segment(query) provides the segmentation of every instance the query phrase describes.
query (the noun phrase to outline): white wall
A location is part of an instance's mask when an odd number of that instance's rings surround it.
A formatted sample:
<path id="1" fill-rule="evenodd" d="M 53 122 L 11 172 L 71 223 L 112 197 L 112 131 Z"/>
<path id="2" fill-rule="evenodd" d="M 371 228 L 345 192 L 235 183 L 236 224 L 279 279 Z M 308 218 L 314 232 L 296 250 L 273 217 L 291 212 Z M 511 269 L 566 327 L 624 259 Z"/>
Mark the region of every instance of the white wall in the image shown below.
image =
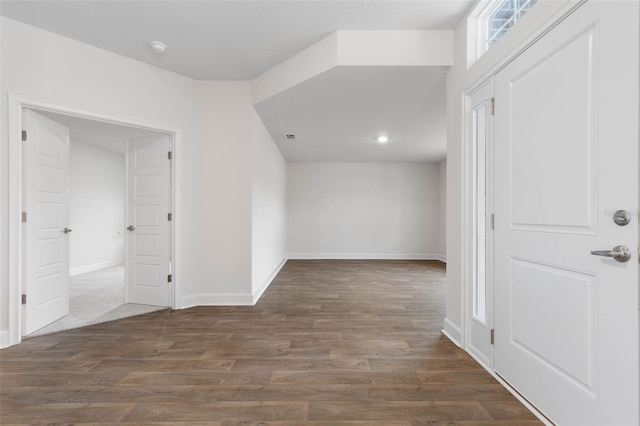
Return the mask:
<path id="1" fill-rule="evenodd" d="M 251 301 L 251 226 L 252 146 L 251 107 L 249 86 L 248 82 L 225 82 L 203 81 L 198 83 L 197 114 L 200 125 L 197 158 L 189 162 L 188 167 L 196 173 L 196 178 L 188 180 L 201 191 L 201 198 L 188 208 L 194 210 L 199 228 L 189 241 L 200 254 L 191 265 L 200 275 L 197 291 L 185 296 L 182 306 L 194 306 L 200 304 L 224 304 L 247 303 Z M 210 277 L 211 283 L 203 285 L 204 277 Z"/>
<path id="2" fill-rule="evenodd" d="M 283 265 L 287 258 L 286 223 L 286 213 L 287 164 L 257 113 L 253 111 L 253 180 L 252 203 L 252 288 L 254 303 L 259 297 Z"/>
<path id="3" fill-rule="evenodd" d="M 438 216 L 439 222 L 437 252 L 440 260 L 446 262 L 446 251 L 447 217 L 447 161 L 445 160 L 438 163 L 438 176 L 439 189 L 438 196 L 439 194 L 438 203 Z"/>
<path id="4" fill-rule="evenodd" d="M 252 302 L 251 250 L 252 154 L 252 105 L 248 82 L 211 82 L 197 81 L 3 17 L 1 27 L 1 110 L 7 111 L 8 94 L 32 101 L 96 114 L 178 132 L 174 160 L 176 182 L 175 223 L 177 234 L 174 263 L 174 276 L 178 297 L 177 308 L 198 304 Z M 6 344 L 5 336 L 8 329 L 8 275 L 9 249 L 7 240 L 9 199 L 8 190 L 8 113 L 2 115 L 0 140 L 0 250 L 0 345 Z"/>
<path id="5" fill-rule="evenodd" d="M 70 147 L 69 186 L 70 226 L 73 231 L 70 235 L 70 275 L 87 272 L 124 263 L 125 201 L 125 155 L 120 154 L 71 140 Z"/>
<path id="6" fill-rule="evenodd" d="M 288 167 L 287 216 L 289 258 L 437 258 L 439 217 L 438 209 L 439 193 L 438 164 L 404 163 L 290 163 Z"/>

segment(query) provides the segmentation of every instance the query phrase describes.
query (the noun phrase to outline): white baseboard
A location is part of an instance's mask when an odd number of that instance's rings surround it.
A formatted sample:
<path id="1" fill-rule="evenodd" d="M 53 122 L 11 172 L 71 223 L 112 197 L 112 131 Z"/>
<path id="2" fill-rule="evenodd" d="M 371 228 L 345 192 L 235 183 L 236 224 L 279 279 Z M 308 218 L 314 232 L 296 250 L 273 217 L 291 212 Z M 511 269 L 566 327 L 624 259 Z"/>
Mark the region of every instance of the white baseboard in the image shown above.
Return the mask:
<path id="1" fill-rule="evenodd" d="M 418 253 L 348 253 L 290 253 L 288 257 L 289 259 L 300 260 L 319 260 L 323 259 L 340 260 L 440 260 L 438 254 Z"/>
<path id="2" fill-rule="evenodd" d="M 120 259 L 115 259 L 83 266 L 72 268 L 70 268 L 69 273 L 70 276 L 73 276 L 81 274 L 95 271 L 119 265 L 124 264 L 125 260 L 124 258 L 118 258 Z"/>
<path id="3" fill-rule="evenodd" d="M 10 346 L 9 338 L 9 334 L 8 331 L 0 331 L 0 349 L 2 349 Z"/>
<path id="4" fill-rule="evenodd" d="M 458 347 L 462 347 L 461 343 L 462 341 L 462 336 L 460 328 L 454 324 L 447 318 L 445 318 L 444 323 L 444 328 L 441 332 Z"/>
<path id="5" fill-rule="evenodd" d="M 446 255 L 434 255 L 436 256 L 436 260 L 438 260 L 444 263 L 447 263 L 447 260 Z"/>
<path id="6" fill-rule="evenodd" d="M 184 297 L 180 299 L 180 309 L 185 309 L 198 306 L 253 306 L 253 295 L 249 293 L 241 294 L 243 293 L 217 293 L 204 294 L 196 294 Z"/>
<path id="7" fill-rule="evenodd" d="M 272 272 L 257 290 L 253 292 L 252 304 L 255 305 L 277 275 L 280 271 L 286 262 L 288 258 L 284 258 L 279 264 Z"/>

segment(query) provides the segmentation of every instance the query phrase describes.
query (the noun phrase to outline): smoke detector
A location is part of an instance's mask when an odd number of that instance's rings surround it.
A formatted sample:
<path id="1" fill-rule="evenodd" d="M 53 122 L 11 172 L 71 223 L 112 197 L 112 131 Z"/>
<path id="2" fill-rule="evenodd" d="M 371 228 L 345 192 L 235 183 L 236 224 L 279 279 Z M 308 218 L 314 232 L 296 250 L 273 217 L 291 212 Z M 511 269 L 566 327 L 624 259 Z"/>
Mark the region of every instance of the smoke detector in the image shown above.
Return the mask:
<path id="1" fill-rule="evenodd" d="M 161 54 L 165 52 L 167 47 L 165 44 L 159 41 L 152 41 L 151 43 L 150 41 L 150 46 L 154 53 Z"/>

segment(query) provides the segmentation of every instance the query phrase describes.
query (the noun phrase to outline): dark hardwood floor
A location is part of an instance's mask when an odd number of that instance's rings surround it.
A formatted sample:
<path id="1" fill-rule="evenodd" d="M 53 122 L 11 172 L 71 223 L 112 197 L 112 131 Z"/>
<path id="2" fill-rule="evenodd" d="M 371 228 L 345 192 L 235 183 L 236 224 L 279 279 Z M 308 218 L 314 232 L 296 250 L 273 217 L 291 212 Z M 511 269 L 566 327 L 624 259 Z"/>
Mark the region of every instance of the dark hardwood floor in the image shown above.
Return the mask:
<path id="1" fill-rule="evenodd" d="M 168 310 L 26 340 L 17 346 L 0 351 L 0 423 L 4 425 L 42 423 L 67 424 L 108 424 L 113 423 L 209 425 L 245 424 L 408 425 L 437 424 L 493 425 L 540 424 L 528 411 L 470 357 L 440 334 L 444 315 L 444 266 L 438 262 L 416 261 L 289 261 L 255 307 L 202 307 L 176 311 Z"/>

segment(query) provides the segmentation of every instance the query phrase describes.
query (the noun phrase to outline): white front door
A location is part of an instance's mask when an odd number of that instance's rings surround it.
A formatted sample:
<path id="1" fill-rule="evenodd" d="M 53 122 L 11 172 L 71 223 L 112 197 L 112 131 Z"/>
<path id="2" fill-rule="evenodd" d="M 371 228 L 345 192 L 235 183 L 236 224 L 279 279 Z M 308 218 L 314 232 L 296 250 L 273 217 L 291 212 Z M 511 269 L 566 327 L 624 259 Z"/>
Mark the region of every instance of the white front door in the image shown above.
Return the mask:
<path id="1" fill-rule="evenodd" d="M 473 260 L 473 277 L 469 303 L 467 349 L 488 367 L 493 367 L 493 346 L 491 332 L 494 323 L 493 294 L 493 235 L 491 219 L 493 211 L 492 188 L 492 174 L 493 168 L 492 155 L 493 117 L 492 113 L 493 79 L 489 79 L 468 96 L 467 121 L 467 136 L 466 140 L 470 141 L 469 154 L 472 172 L 469 180 L 472 187 L 472 199 L 468 201 L 473 208 L 472 226 L 473 242 L 470 252 Z"/>
<path id="2" fill-rule="evenodd" d="M 168 155 L 170 148 L 170 141 L 167 135 L 127 139 L 127 208 L 126 223 L 128 227 L 126 242 L 126 303 L 132 303 L 162 306 L 170 306 L 170 284 L 168 278 L 170 271 L 171 228 L 169 218 L 171 202 L 170 175 L 170 162 Z"/>
<path id="3" fill-rule="evenodd" d="M 30 110 L 24 110 L 23 119 L 23 128 L 27 133 L 27 139 L 23 143 L 23 208 L 26 219 L 24 226 L 24 286 L 23 293 L 26 297 L 26 303 L 23 307 L 23 334 L 28 335 L 68 314 L 69 310 L 69 209 L 68 188 L 69 132 L 67 128 L 45 117 Z"/>
<path id="4" fill-rule="evenodd" d="M 638 142 L 639 10 L 637 1 L 588 1 L 524 52 L 495 76 L 495 159 L 495 266 L 496 314 L 495 369 L 507 382 L 555 423 L 578 425 L 639 425 L 638 280 Z M 591 254 L 592 249 L 608 251 L 619 245 L 629 247 L 632 257 L 626 262 Z M 616 210 L 625 210 L 632 214 L 631 222 L 621 227 L 612 220 Z"/>

